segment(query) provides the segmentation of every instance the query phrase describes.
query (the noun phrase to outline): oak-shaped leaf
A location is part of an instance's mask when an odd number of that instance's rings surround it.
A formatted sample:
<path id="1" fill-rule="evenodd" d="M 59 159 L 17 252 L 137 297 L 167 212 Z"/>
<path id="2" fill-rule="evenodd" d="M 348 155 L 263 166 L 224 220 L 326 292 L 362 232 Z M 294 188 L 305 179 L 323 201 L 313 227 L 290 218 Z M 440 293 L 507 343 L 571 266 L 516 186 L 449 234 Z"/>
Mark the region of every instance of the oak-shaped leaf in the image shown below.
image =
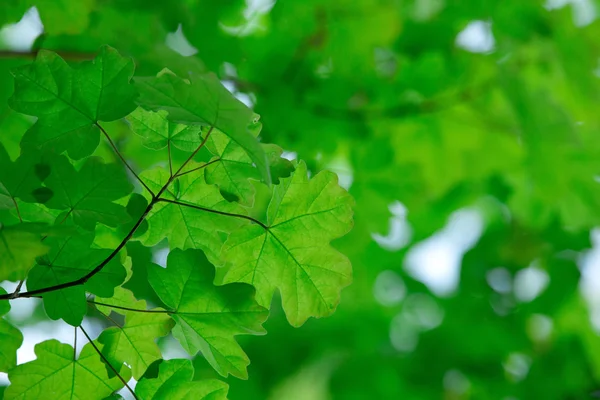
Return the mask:
<path id="1" fill-rule="evenodd" d="M 6 372 L 15 366 L 17 361 L 16 353 L 23 341 L 23 336 L 20 330 L 15 327 L 3 318 L 0 318 L 0 372 Z M 0 300 L 0 317 L 6 315 L 10 310 L 10 305 L 8 300 Z M 6 291 L 0 287 L 0 294 L 6 294 Z"/>
<path id="2" fill-rule="evenodd" d="M 57 153 L 67 152 L 72 159 L 80 159 L 91 154 L 98 147 L 100 136 L 99 121 L 112 121 L 124 117 L 135 109 L 134 99 L 137 94 L 133 86 L 129 83 L 134 71 L 133 59 L 122 57 L 115 49 L 104 45 L 95 59 L 83 62 L 73 67 L 54 52 L 41 50 L 33 63 L 13 69 L 16 90 L 8 102 L 13 109 L 22 113 L 38 117 L 37 121 L 26 133 L 21 142 L 21 148 L 30 146 L 52 150 Z"/>
<path id="3" fill-rule="evenodd" d="M 108 378 L 106 367 L 99 355 L 90 343 L 86 344 L 81 351 L 79 358 L 75 359 L 75 352 L 72 346 L 61 343 L 56 340 L 49 340 L 37 344 L 35 348 L 36 360 L 19 365 L 8 372 L 11 384 L 4 393 L 4 400 L 71 399 L 101 400 L 123 387 L 121 380 L 117 377 Z M 121 375 L 126 382 L 130 377 L 129 369 L 121 368 Z"/>
<path id="4" fill-rule="evenodd" d="M 250 157 L 255 164 L 265 181 L 270 185 L 270 176 L 267 159 L 264 151 L 257 139 L 249 132 L 248 125 L 252 123 L 253 112 L 227 90 L 213 73 L 206 73 L 192 72 L 184 79 L 177 76 L 168 70 L 164 70 L 158 77 L 135 78 L 135 84 L 140 93 L 138 104 L 147 109 L 155 111 L 166 110 L 170 120 L 188 125 L 195 124 L 213 126 L 225 134 L 242 148 Z"/>
<path id="5" fill-rule="evenodd" d="M 235 215 L 243 215 L 246 211 L 236 203 L 231 203 L 224 199 L 216 186 L 207 184 L 202 173 L 190 173 L 178 178 L 162 196 L 172 202 L 159 201 L 147 216 L 148 228 L 145 234 L 139 238 L 146 247 L 155 245 L 165 238 L 168 239 L 170 247 L 184 249 L 191 248 L 203 250 L 211 262 L 218 263 L 220 251 L 224 241 L 220 232 L 229 233 L 248 221 Z M 169 172 L 162 168 L 156 168 L 145 172 L 140 175 L 152 190 L 156 192 L 169 180 Z"/>
<path id="6" fill-rule="evenodd" d="M 181 150 L 190 152 L 195 150 L 202 142 L 201 132 L 202 128 L 200 125 L 187 125 L 181 124 L 171 121 L 167 118 L 167 111 L 161 110 L 157 112 L 147 111 L 141 108 L 138 108 L 127 117 L 127 119 L 133 132 L 142 138 L 144 146 L 155 150 L 159 150 L 171 145 Z"/>
<path id="7" fill-rule="evenodd" d="M 38 258 L 37 264 L 31 269 L 27 281 L 27 287 L 31 290 L 41 289 L 79 280 L 110 257 L 112 250 L 92 248 L 93 234 L 88 234 L 74 236 L 49 238 L 44 243 L 51 247 L 50 251 L 45 256 Z M 117 257 L 113 257 L 104 267 L 83 284 L 76 285 L 47 292 L 42 294 L 45 311 L 50 318 L 56 320 L 61 318 L 73 326 L 80 326 L 87 309 L 86 291 L 104 297 L 111 297 L 114 293 L 114 288 L 122 283 L 126 276 L 126 271 L 119 262 Z"/>
<path id="8" fill-rule="evenodd" d="M 39 229 L 38 224 L 23 223 L 7 226 L 0 223 L 0 280 L 18 281 L 24 279 L 27 275 L 30 269 L 34 266 L 36 258 L 47 253 L 49 249 L 47 245 L 41 242 L 41 235 Z"/>
<path id="9" fill-rule="evenodd" d="M 309 180 L 305 163 L 300 162 L 291 177 L 282 179 L 280 184 L 273 187 L 273 193 L 267 212 L 267 223 L 264 227 L 255 224 L 244 226 L 230 235 L 223 249 L 226 266 L 219 269 L 219 281 L 224 283 L 243 282 L 253 285 L 257 291 L 257 302 L 269 308 L 275 289 L 279 289 L 282 299 L 283 308 L 290 323 L 295 326 L 300 326 L 310 317 L 324 317 L 333 313 L 339 301 L 341 289 L 351 283 L 351 266 L 348 259 L 330 245 L 331 240 L 341 237 L 349 231 L 353 225 L 352 216 L 353 199 L 338 183 L 335 173 L 323 171 Z"/>
<path id="10" fill-rule="evenodd" d="M 161 353 L 156 343 L 157 338 L 167 335 L 175 323 L 164 310 L 156 309 L 146 310 L 146 302 L 136 300 L 131 291 L 121 288 L 116 288 L 113 298 L 96 298 L 96 302 L 103 305 L 96 305 L 102 313 L 109 316 L 112 311 L 125 316 L 125 322 L 123 326 L 110 327 L 102 332 L 97 340 L 104 345 L 102 352 L 110 363 L 118 365 L 125 363 L 131 367 L 133 377 L 138 380 L 153 362 L 161 358 Z M 127 309 L 140 310 L 133 311 Z"/>
<path id="11" fill-rule="evenodd" d="M 247 366 L 250 361 L 235 339 L 234 335 L 245 334 L 265 334 L 262 324 L 268 316 L 268 311 L 257 304 L 254 298 L 254 290 L 250 285 L 236 284 L 217 286 L 213 284 L 215 273 L 214 268 L 200 251 L 190 250 L 172 250 L 168 257 L 166 269 L 153 264 L 148 270 L 148 280 L 159 297 L 172 312 L 172 318 L 177 321 L 172 334 L 190 355 L 195 355 L 199 350 L 217 372 L 224 376 L 231 374 L 240 378 L 247 378 Z"/>
<path id="12" fill-rule="evenodd" d="M 252 207 L 254 200 L 255 189 L 250 179 L 259 181 L 261 176 L 253 161 L 243 149 L 226 135 L 215 129 L 207 141 L 207 148 L 215 157 L 205 170 L 206 182 L 213 184 L 217 184 L 222 191 L 233 196 L 241 204 Z M 275 181 L 281 176 L 288 176 L 293 168 L 288 160 L 281 158 L 282 148 L 272 144 L 261 144 L 268 160 L 271 177 Z M 260 132 L 260 123 L 256 122 L 252 125 L 256 127 L 250 130 L 254 136 Z M 254 118 L 258 120 L 258 114 Z"/>
<path id="13" fill-rule="evenodd" d="M 227 396 L 228 387 L 226 383 L 215 379 L 208 379 L 197 381 L 192 381 L 194 374 L 194 369 L 191 361 L 186 359 L 163 360 L 159 366 L 158 376 L 151 379 L 144 378 L 139 381 L 135 389 L 136 395 L 142 400 L 160 400 L 164 399 L 175 400 L 185 400 L 189 399 L 200 400 L 225 400 Z"/>
<path id="14" fill-rule="evenodd" d="M 76 224 L 88 230 L 93 230 L 97 222 L 113 227 L 128 221 L 130 217 L 125 207 L 113 202 L 131 193 L 133 186 L 129 181 L 123 168 L 117 164 L 105 164 L 99 157 L 89 157 L 78 171 L 64 156 L 58 156 L 52 161 L 50 174 L 44 184 L 53 189 L 53 197 L 44 205 L 51 209 L 66 210 L 65 214 L 59 219 L 61 223 L 70 218 Z"/>

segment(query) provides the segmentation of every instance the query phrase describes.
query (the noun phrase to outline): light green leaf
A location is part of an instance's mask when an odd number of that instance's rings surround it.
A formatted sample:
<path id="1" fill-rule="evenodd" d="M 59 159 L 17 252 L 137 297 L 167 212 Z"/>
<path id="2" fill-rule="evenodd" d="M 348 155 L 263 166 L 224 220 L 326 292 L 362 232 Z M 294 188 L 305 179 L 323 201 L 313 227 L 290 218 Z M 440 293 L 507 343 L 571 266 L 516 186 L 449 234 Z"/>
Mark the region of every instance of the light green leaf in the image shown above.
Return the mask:
<path id="1" fill-rule="evenodd" d="M 50 248 L 41 242 L 41 235 L 35 230 L 30 229 L 31 224 L 20 224 L 9 226 L 5 226 L 0 223 L 0 281 L 6 280 L 17 281 L 24 279 L 29 271 L 33 267 L 36 258 L 47 253 Z"/>
<path id="2" fill-rule="evenodd" d="M 169 241 L 170 247 L 184 249 L 191 248 L 203 250 L 211 262 L 218 263 L 220 251 L 224 241 L 219 232 L 229 233 L 247 221 L 242 218 L 219 213 L 226 213 L 243 215 L 246 211 L 236 203 L 230 203 L 223 198 L 216 186 L 207 184 L 202 173 L 191 173 L 178 178 L 168 191 L 162 196 L 170 200 L 180 202 L 181 204 L 158 202 L 147 216 L 148 230 L 139 238 L 145 246 L 154 246 L 166 237 Z M 169 180 L 169 172 L 162 168 L 156 168 L 140 175 L 152 190 L 156 192 Z"/>
<path id="3" fill-rule="evenodd" d="M 168 256 L 167 269 L 154 265 L 148 269 L 149 282 L 160 298 L 173 311 L 172 316 L 177 323 L 173 330 L 173 335 L 191 356 L 199 351 L 214 368 L 223 376 L 230 374 L 240 378 L 247 378 L 246 368 L 249 363 L 249 359 L 233 337 L 237 334 L 261 334 L 265 332 L 261 325 L 268 316 L 268 312 L 254 301 L 254 289 L 248 285 L 236 284 L 221 286 L 214 286 L 214 268 L 200 251 L 186 250 L 188 251 L 174 250 Z"/>
<path id="4" fill-rule="evenodd" d="M 166 148 L 169 142 L 175 147 L 185 151 L 193 151 L 202 143 L 201 130 L 201 126 L 197 125 L 184 125 L 169 121 L 167 118 L 168 113 L 163 110 L 156 112 L 146 111 L 142 108 L 138 108 L 127 117 L 133 132 L 143 138 L 143 144 L 147 147 L 156 150 Z"/>
<path id="5" fill-rule="evenodd" d="M 138 103 L 143 107 L 154 111 L 161 110 L 168 110 L 168 118 L 173 121 L 186 124 L 199 124 L 213 126 L 224 133 L 245 150 L 255 164 L 264 180 L 269 184 L 271 180 L 266 155 L 260 144 L 249 131 L 248 126 L 252 121 L 253 115 L 252 111 L 230 93 L 213 73 L 190 73 L 187 79 L 183 79 L 166 70 L 156 78 L 136 78 L 135 83 L 140 93 Z"/>
<path id="6" fill-rule="evenodd" d="M 57 0 L 41 2 L 33 0 L 27 0 L 32 6 L 36 6 L 39 11 L 40 17 L 44 24 L 44 30 L 46 34 L 55 35 L 68 34 L 73 35 L 83 33 L 89 24 L 89 16 L 94 7 L 95 0 L 80 0 L 73 2 L 70 0 Z"/>
<path id="7" fill-rule="evenodd" d="M 192 381 L 194 374 L 194 369 L 190 360 L 182 359 L 172 359 L 161 363 L 159 367 L 159 373 L 157 377 L 152 379 L 141 379 L 134 390 L 141 400 L 160 400 L 164 399 L 175 400 L 185 400 L 189 399 L 200 400 L 225 400 L 227 396 L 228 387 L 226 383 L 215 379 L 210 379 L 198 381 Z"/>
<path id="8" fill-rule="evenodd" d="M 97 222 L 114 227 L 129 221 L 129 215 L 125 207 L 113 202 L 131 193 L 133 187 L 128 180 L 124 170 L 120 165 L 103 163 L 101 159 L 97 157 L 88 158 L 80 169 L 76 170 L 66 157 L 60 156 L 55 158 L 50 165 L 51 171 L 45 182 L 46 186 L 53 189 L 53 197 L 45 204 L 49 209 L 68 210 L 59 222 L 63 223 L 66 219 L 71 218 L 74 223 L 88 230 L 93 230 Z"/>
<path id="9" fill-rule="evenodd" d="M 71 399 L 101 400 L 123 387 L 123 383 L 116 377 L 108 378 L 106 366 L 90 343 L 84 346 L 78 359 L 75 360 L 73 347 L 54 340 L 49 340 L 35 345 L 36 360 L 18 366 L 9 372 L 9 377 L 11 384 L 4 393 L 4 400 Z M 126 381 L 131 377 L 128 369 L 122 369 L 121 374 Z"/>
<path id="10" fill-rule="evenodd" d="M 99 144 L 100 131 L 97 125 L 97 121 L 112 121 L 122 118 L 134 110 L 135 89 L 128 83 L 134 72 L 133 60 L 123 57 L 113 48 L 104 45 L 94 60 L 81 63 L 75 68 L 70 67 L 61 57 L 51 51 L 41 50 L 32 64 L 16 68 L 13 72 L 15 79 L 15 92 L 9 100 L 10 106 L 17 111 L 38 117 L 38 121 L 23 137 L 21 147 L 33 146 L 39 148 L 50 149 L 57 153 L 67 152 L 72 159 L 80 159 L 91 154 Z"/>
<path id="11" fill-rule="evenodd" d="M 93 238 L 92 233 L 64 238 L 48 238 L 44 243 L 50 245 L 51 249 L 47 255 L 39 259 L 36 265 L 31 271 L 27 280 L 28 289 L 35 290 L 49 287 L 77 280 L 83 277 L 111 255 L 112 250 L 90 248 Z M 52 319 L 56 320 L 61 318 L 73 326 L 80 326 L 87 309 L 86 291 L 105 297 L 111 297 L 114 292 L 114 288 L 122 283 L 126 276 L 126 271 L 118 261 L 118 256 L 114 258 L 84 284 L 56 290 L 42 294 L 47 315 Z"/>
<path id="12" fill-rule="evenodd" d="M 280 185 L 274 186 L 272 198 L 267 211 L 267 228 L 256 225 L 245 226 L 231 234 L 224 247 L 223 251 L 227 266 L 219 271 L 222 283 L 241 282 L 252 284 L 257 290 L 257 301 L 265 307 L 269 307 L 275 288 L 280 290 L 283 307 L 289 322 L 295 326 L 301 326 L 310 316 L 323 317 L 332 314 L 339 302 L 340 290 L 351 282 L 351 264 L 345 256 L 330 246 L 330 241 L 347 233 L 352 226 L 352 213 L 353 200 L 349 194 L 337 184 L 337 175 L 327 171 L 321 172 L 309 180 L 305 163 L 301 162 L 291 177 L 282 179 Z"/>
<path id="13" fill-rule="evenodd" d="M 20 330 L 2 318 L 0 321 L 0 372 L 6 372 L 17 364 L 16 353 L 23 341 L 23 336 Z M 10 310 L 10 305 L 8 300 L 0 300 L 0 316 L 7 314 Z M 7 293 L 4 289 L 0 287 L 0 296 Z"/>
<path id="14" fill-rule="evenodd" d="M 110 306 L 98 306 L 99 311 L 108 316 L 112 310 L 126 317 L 123 326 L 110 327 L 102 332 L 97 340 L 104 345 L 102 352 L 105 357 L 113 364 L 119 365 L 125 363 L 131 367 L 134 378 L 139 380 L 151 363 L 161 358 L 160 350 L 155 342 L 157 338 L 167 335 L 175 323 L 164 310 L 156 309 L 146 310 L 146 301 L 137 301 L 130 291 L 122 288 L 116 288 L 113 298 L 97 298 L 96 301 Z M 139 310 L 141 312 L 129 311 L 123 309 L 110 307 L 111 305 Z"/>

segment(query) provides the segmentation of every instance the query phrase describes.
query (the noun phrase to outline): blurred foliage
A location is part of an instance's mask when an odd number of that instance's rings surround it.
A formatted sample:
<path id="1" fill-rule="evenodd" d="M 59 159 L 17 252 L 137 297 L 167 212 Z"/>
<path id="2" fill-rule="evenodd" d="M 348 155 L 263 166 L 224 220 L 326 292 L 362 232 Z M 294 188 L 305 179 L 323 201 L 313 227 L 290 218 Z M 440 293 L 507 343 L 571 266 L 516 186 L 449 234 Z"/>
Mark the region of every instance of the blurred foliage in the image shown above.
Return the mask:
<path id="1" fill-rule="evenodd" d="M 240 96 L 252 102 L 263 123 L 262 141 L 277 143 L 306 161 L 310 170 L 332 169 L 343 177 L 356 201 L 354 230 L 334 244 L 352 260 L 354 283 L 344 291 L 336 314 L 324 320 L 310 320 L 300 328 L 289 327 L 276 299 L 266 326 L 269 336 L 240 339 L 251 360 L 248 382 L 229 377 L 231 399 L 588 399 L 600 390 L 600 344 L 597 296 L 584 296 L 591 277 L 580 272 L 583 266 L 598 268 L 590 254 L 590 230 L 599 225 L 600 121 L 600 1 L 436 0 L 277 1 L 207 0 L 200 1 L 100 0 L 55 3 L 27 0 L 0 4 L 0 23 L 14 23 L 34 4 L 45 27 L 29 52 L 14 52 L 7 41 L 0 63 L 0 96 L 6 101 L 14 86 L 7 70 L 27 62 L 37 49 L 52 49 L 69 60 L 87 59 L 100 45 L 109 44 L 138 61 L 136 75 L 154 74 L 165 66 L 180 74 L 193 64 L 214 72 Z M 470 246 L 464 246 L 458 287 L 442 294 L 420 281 L 407 265 L 421 243 L 443 231 L 459 209 L 474 210 L 483 222 L 480 235 L 466 223 L 456 237 L 476 235 Z M 16 159 L 20 136 L 32 122 L 11 110 L 1 101 L 0 126 L 7 151 Z M 156 302 L 145 278 L 146 249 L 132 242 L 129 248 L 135 271 L 127 286 L 150 302 Z M 410 236 L 391 246 L 374 241 L 373 234 L 388 235 L 399 221 Z M 530 272 L 547 277 L 547 287 L 537 296 L 524 296 L 535 284 Z M 138 155 L 144 151 L 139 143 L 124 138 L 117 142 L 125 154 Z M 198 356 L 194 361 L 198 378 L 216 376 L 206 361 Z M 407 213 L 393 215 L 389 207 L 401 201 Z M 168 46 L 180 51 L 198 50 L 192 57 L 182 57 Z M 444 253 L 432 261 L 434 265 L 447 265 Z M 145 168 L 159 161 L 146 154 Z M 183 46 L 175 31 L 183 34 L 189 43 Z"/>

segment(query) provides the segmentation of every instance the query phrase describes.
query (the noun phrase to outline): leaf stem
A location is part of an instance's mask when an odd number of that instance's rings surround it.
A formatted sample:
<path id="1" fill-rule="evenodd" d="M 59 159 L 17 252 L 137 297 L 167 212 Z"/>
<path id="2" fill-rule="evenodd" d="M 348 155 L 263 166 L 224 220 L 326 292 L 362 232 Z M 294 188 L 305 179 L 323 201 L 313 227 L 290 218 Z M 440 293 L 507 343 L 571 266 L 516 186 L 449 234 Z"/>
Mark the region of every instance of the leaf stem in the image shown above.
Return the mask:
<path id="1" fill-rule="evenodd" d="M 221 161 L 221 158 L 217 158 L 207 163 L 193 169 L 177 174 L 175 178 L 180 177 L 192 172 L 202 169 L 210 165 L 219 161 Z"/>
<path id="2" fill-rule="evenodd" d="M 245 219 L 255 223 L 259 225 L 266 230 L 270 229 L 266 224 L 252 217 L 241 214 L 230 213 L 206 208 L 192 204 L 186 203 L 179 201 L 162 198 L 158 199 L 159 202 L 165 202 L 177 205 L 191 208 L 221 215 L 239 218 Z"/>
<path id="3" fill-rule="evenodd" d="M 79 327 L 88 340 L 90 344 L 91 344 L 98 354 L 104 361 L 112 370 L 121 381 L 124 385 L 131 393 L 133 395 L 134 399 L 139 400 L 139 399 L 133 390 L 110 362 L 102 353 L 81 325 Z"/>
<path id="4" fill-rule="evenodd" d="M 154 198 L 154 193 L 132 168 L 124 158 L 123 156 L 104 128 L 100 124 L 96 123 L 96 125 L 101 131 L 117 155 L 127 168 L 141 184 Z M 170 155 L 169 158 L 170 160 Z"/>
<path id="5" fill-rule="evenodd" d="M 144 310 L 131 308 L 120 306 L 105 304 L 107 303 L 97 302 L 92 300 L 88 300 L 88 303 L 92 303 L 91 304 L 104 306 L 116 309 L 118 309 L 135 312 L 146 313 L 164 313 L 169 314 L 173 313 L 171 311 L 163 310 Z"/>

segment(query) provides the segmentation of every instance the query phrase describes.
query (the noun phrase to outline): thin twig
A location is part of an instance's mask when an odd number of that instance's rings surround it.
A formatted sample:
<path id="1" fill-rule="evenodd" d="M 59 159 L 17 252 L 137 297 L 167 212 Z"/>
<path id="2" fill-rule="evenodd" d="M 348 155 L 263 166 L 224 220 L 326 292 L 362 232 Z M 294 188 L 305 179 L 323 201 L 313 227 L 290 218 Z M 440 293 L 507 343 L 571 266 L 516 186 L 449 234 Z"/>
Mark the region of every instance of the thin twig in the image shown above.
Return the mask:
<path id="1" fill-rule="evenodd" d="M 25 280 L 24 279 L 20 281 L 15 289 L 13 293 L 13 295 L 18 295 L 18 294 L 20 291 Z"/>
<path id="2" fill-rule="evenodd" d="M 187 174 L 204 168 L 208 166 L 222 160 L 219 158 L 216 159 L 211 161 L 193 169 L 180 173 L 175 176 L 177 178 L 183 176 Z"/>
<path id="3" fill-rule="evenodd" d="M 132 168 L 125 159 L 112 140 L 104 128 L 97 123 L 96 124 L 106 138 L 117 155 L 127 168 L 142 185 L 154 198 L 154 193 Z"/>
<path id="4" fill-rule="evenodd" d="M 171 311 L 163 310 L 144 310 L 125 307 L 113 305 L 105 304 L 106 303 L 97 302 L 92 300 L 88 300 L 88 303 L 104 306 L 112 308 L 118 309 L 135 312 L 146 313 L 164 313 L 168 314 L 172 313 Z"/>
<path id="5" fill-rule="evenodd" d="M 239 218 L 245 219 L 255 223 L 267 230 L 270 228 L 262 222 L 252 217 L 241 214 L 230 213 L 211 209 L 179 201 L 161 198 L 157 200 L 160 202 L 165 202 L 177 205 L 191 208 L 221 215 Z"/>
<path id="6" fill-rule="evenodd" d="M 172 164 L 171 151 L 170 140 L 167 141 L 168 156 L 168 160 L 170 176 L 171 178 L 173 175 Z"/>
<path id="7" fill-rule="evenodd" d="M 0 50 L 0 58 L 35 58 L 40 50 L 24 51 L 4 50 Z M 58 54 L 64 59 L 69 60 L 87 60 L 92 59 L 97 55 L 93 53 L 72 52 L 66 51 L 59 51 L 54 51 Z"/>
<path id="8" fill-rule="evenodd" d="M 112 370 L 121 381 L 124 385 L 131 393 L 136 400 L 140 400 L 132 389 L 112 364 L 102 353 L 81 325 L 79 327 L 98 354 Z"/>
<path id="9" fill-rule="evenodd" d="M 11 197 L 11 199 L 15 207 L 17 214 L 18 217 L 20 222 L 22 223 L 23 222 L 18 205 L 15 198 L 13 197 Z"/>

